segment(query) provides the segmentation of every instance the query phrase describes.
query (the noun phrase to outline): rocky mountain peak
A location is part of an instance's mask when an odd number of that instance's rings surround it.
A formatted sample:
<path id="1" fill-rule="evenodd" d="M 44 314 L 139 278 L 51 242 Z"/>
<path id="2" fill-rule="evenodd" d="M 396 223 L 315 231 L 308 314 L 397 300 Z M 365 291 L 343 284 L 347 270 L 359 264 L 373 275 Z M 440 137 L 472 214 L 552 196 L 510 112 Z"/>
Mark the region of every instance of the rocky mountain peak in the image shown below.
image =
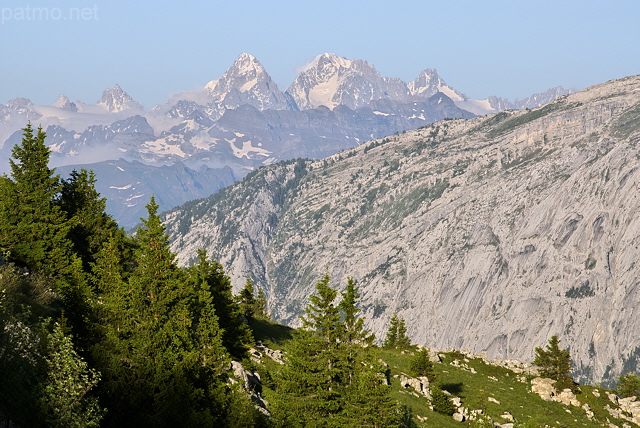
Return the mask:
<path id="1" fill-rule="evenodd" d="M 53 104 L 53 106 L 66 111 L 71 111 L 75 112 L 78 110 L 76 104 L 70 101 L 70 100 L 66 95 L 60 94 L 56 100 Z"/>
<path id="2" fill-rule="evenodd" d="M 102 105 L 107 111 L 115 113 L 130 109 L 142 110 L 142 106 L 137 102 L 116 83 L 113 88 L 108 88 L 104 90 L 101 98 L 98 102 L 98 105 Z"/>
<path id="3" fill-rule="evenodd" d="M 220 104 L 229 109 L 238 107 L 244 104 L 250 105 L 260 110 L 271 109 L 290 109 L 290 103 L 271 78 L 262 65 L 253 55 L 242 53 L 228 70 L 219 78 L 211 81 L 205 86 L 205 90 L 209 92 L 214 102 Z"/>
<path id="4" fill-rule="evenodd" d="M 9 108 L 13 110 L 19 110 L 28 109 L 32 107 L 33 106 L 33 102 L 29 99 L 21 97 L 20 97 L 9 100 L 6 105 L 8 109 Z"/>
<path id="5" fill-rule="evenodd" d="M 350 60 L 332 53 L 325 53 L 316 57 L 308 66 L 304 68 L 287 90 L 300 109 L 307 109 L 316 108 L 323 105 L 331 109 L 339 105 L 345 105 L 353 109 L 365 106 L 372 101 L 385 98 L 402 101 L 407 100 L 408 92 L 406 84 L 400 80 L 382 77 L 373 65 L 364 60 Z"/>

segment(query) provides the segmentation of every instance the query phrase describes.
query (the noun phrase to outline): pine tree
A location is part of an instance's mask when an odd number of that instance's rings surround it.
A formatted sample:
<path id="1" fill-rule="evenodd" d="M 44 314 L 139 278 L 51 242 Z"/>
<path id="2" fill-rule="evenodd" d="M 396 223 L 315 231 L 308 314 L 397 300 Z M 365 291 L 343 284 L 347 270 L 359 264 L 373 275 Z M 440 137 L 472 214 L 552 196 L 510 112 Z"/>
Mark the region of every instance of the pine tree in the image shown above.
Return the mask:
<path id="1" fill-rule="evenodd" d="M 396 345 L 398 337 L 398 326 L 399 320 L 396 312 L 394 312 L 389 322 L 389 327 L 388 327 L 385 339 L 383 343 L 383 348 L 388 349 L 392 349 L 396 348 Z"/>
<path id="2" fill-rule="evenodd" d="M 258 292 L 256 303 L 256 312 L 258 316 L 266 320 L 270 320 L 270 316 L 267 310 L 267 300 L 264 293 L 262 287 Z"/>
<path id="3" fill-rule="evenodd" d="M 338 292 L 329 286 L 330 279 L 327 273 L 315 286 L 316 291 L 310 298 L 310 302 L 305 311 L 305 316 L 300 316 L 305 330 L 296 331 L 287 347 L 287 362 L 280 373 L 277 389 L 279 394 L 273 405 L 274 416 L 284 426 L 322 426 L 335 419 L 342 408 L 342 393 L 344 378 L 342 371 L 344 358 L 341 352 L 339 339 L 342 335 L 343 329 L 338 308 L 334 303 Z"/>
<path id="4" fill-rule="evenodd" d="M 341 322 L 339 307 L 334 304 L 337 294 L 337 290 L 333 289 L 329 286 L 330 278 L 328 274 L 325 274 L 321 281 L 316 284 L 316 294 L 310 295 L 310 303 L 305 310 L 305 316 L 300 317 L 304 327 L 311 330 L 329 347 L 334 347 L 343 336 L 344 326 Z"/>
<path id="5" fill-rule="evenodd" d="M 452 416 L 455 412 L 455 406 L 443 391 L 437 386 L 433 385 L 430 389 L 431 393 L 431 402 L 434 411 L 448 416 Z"/>
<path id="6" fill-rule="evenodd" d="M 356 365 L 354 380 L 345 390 L 345 401 L 344 408 L 339 417 L 340 426 L 382 428 L 400 426 L 402 415 L 398 403 L 391 399 L 390 394 L 391 386 L 384 383 L 385 377 L 381 372 L 383 368 L 368 360 L 365 364 Z"/>
<path id="7" fill-rule="evenodd" d="M 357 315 L 356 302 L 358 296 L 354 280 L 350 280 L 340 305 L 335 304 L 338 292 L 329 286 L 330 277 L 326 274 L 318 283 L 302 318 L 304 329 L 296 332 L 286 348 L 287 363 L 282 369 L 276 382 L 278 395 L 272 406 L 274 418 L 283 426 L 369 426 L 373 427 L 394 426 L 399 419 L 397 404 L 388 397 L 389 388 L 383 384 L 383 376 L 372 347 L 365 347 L 367 335 Z"/>
<path id="8" fill-rule="evenodd" d="M 407 335 L 407 331 L 405 321 L 403 318 L 399 318 L 397 331 L 396 348 L 401 349 L 407 349 L 411 347 L 411 341 Z"/>
<path id="9" fill-rule="evenodd" d="M 425 348 L 421 348 L 415 355 L 411 360 L 409 369 L 412 376 L 417 377 L 427 377 L 430 382 L 433 382 L 435 379 L 435 373 L 433 368 L 433 364 L 430 359 L 428 350 Z"/>
<path id="10" fill-rule="evenodd" d="M 572 369 L 572 361 L 568 350 L 559 348 L 559 338 L 554 334 L 549 340 L 546 349 L 535 347 L 535 357 L 533 364 L 539 366 L 541 376 L 547 377 L 556 381 L 555 388 L 561 390 L 568 388 L 574 389 L 574 383 L 570 373 Z"/>

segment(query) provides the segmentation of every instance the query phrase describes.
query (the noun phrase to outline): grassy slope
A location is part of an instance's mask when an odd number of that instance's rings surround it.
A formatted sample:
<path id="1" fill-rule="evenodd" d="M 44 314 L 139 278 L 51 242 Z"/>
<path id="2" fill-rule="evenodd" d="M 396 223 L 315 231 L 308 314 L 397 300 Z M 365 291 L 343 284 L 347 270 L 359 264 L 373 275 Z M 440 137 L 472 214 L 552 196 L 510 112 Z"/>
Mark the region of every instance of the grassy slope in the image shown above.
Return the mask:
<path id="1" fill-rule="evenodd" d="M 582 403 L 588 403 L 595 416 L 595 420 L 590 420 L 582 408 L 542 400 L 538 395 L 531 392 L 530 380 L 534 377 L 517 374 L 506 368 L 490 365 L 481 359 L 465 359 L 459 352 L 440 353 L 443 362 L 433 364 L 437 377 L 436 383 L 453 395 L 461 398 L 462 405 L 470 410 L 479 409 L 491 417 L 494 422 L 505 423 L 510 422 L 500 416 L 507 411 L 513 415 L 516 427 L 589 427 L 608 426 L 607 420 L 616 426 L 623 426 L 625 421 L 614 419 L 604 407 L 607 405 L 614 407 L 607 397 L 606 389 L 580 384 L 577 399 Z M 414 415 L 419 416 L 422 421 L 416 420 L 417 426 L 434 427 L 486 426 L 477 421 L 458 422 L 453 419 L 430 410 L 428 401 L 425 397 L 417 396 L 411 388 L 402 388 L 397 377 L 392 377 L 392 397 L 401 403 L 410 407 Z M 256 339 L 273 349 L 280 349 L 291 337 L 291 329 L 277 324 L 258 320 L 252 325 Z M 380 350 L 379 357 L 389 365 L 392 376 L 409 373 L 409 364 L 413 353 L 393 350 Z M 265 387 L 263 394 L 267 401 L 273 392 L 269 387 L 270 375 L 276 370 L 278 365 L 267 357 L 263 357 L 261 364 L 254 365 L 260 373 Z M 457 367 L 451 364 L 456 359 L 467 367 Z M 599 392 L 600 397 L 593 395 L 594 389 Z M 497 400 L 500 404 L 490 401 L 489 397 Z M 472 367 L 477 373 L 471 372 Z"/>

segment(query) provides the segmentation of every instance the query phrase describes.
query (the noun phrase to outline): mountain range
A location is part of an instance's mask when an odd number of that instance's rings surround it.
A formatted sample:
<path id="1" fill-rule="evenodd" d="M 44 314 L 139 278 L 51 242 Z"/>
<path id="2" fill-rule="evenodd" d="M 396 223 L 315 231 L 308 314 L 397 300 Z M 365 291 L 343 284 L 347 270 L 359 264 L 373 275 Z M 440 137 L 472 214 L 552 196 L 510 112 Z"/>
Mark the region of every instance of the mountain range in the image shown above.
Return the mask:
<path id="1" fill-rule="evenodd" d="M 640 254 L 640 192 L 640 76 L 633 76 L 592 87 L 531 110 L 509 111 L 467 119 L 446 119 L 411 131 L 370 141 L 319 161 L 300 159 L 265 166 L 208 198 L 184 204 L 165 214 L 173 248 L 184 265 L 193 260 L 200 247 L 222 263 L 238 288 L 248 276 L 267 294 L 270 312 L 279 321 L 295 326 L 316 282 L 326 272 L 342 285 L 350 275 L 359 282 L 365 325 L 382 338 L 390 317 L 395 313 L 404 318 L 413 341 L 428 347 L 466 349 L 505 359 L 533 360 L 534 348 L 557 334 L 573 355 L 575 377 L 584 382 L 611 382 L 619 373 L 638 370 L 640 354 L 640 282 L 636 271 Z"/>
<path id="2" fill-rule="evenodd" d="M 177 164 L 195 177 L 203 166 L 212 183 L 200 183 L 202 188 L 185 183 L 177 196 L 173 186 L 156 189 L 163 210 L 174 206 L 168 201 L 182 201 L 184 197 L 196 198 L 215 191 L 227 181 L 229 169 L 235 181 L 260 166 L 298 157 L 319 159 L 359 145 L 367 141 L 422 126 L 446 118 L 465 118 L 502 110 L 536 107 L 572 91 L 556 88 L 513 103 L 497 97 L 476 101 L 447 85 L 434 69 L 425 69 L 412 83 L 381 76 L 373 65 L 364 60 L 350 60 L 328 53 L 320 55 L 300 73 L 286 91 L 282 92 L 257 59 L 244 52 L 222 76 L 207 83 L 201 90 L 177 95 L 166 103 L 147 111 L 118 85 L 105 90 L 96 104 L 72 102 L 63 94 L 50 106 L 34 105 L 29 99 L 17 98 L 0 107 L 0 157 L 8 160 L 13 145 L 21 139 L 21 129 L 29 120 L 46 130 L 54 166 L 69 165 L 65 170 L 82 167 L 98 170 L 98 190 L 108 195 L 114 183 L 121 183 L 127 177 L 131 190 L 137 182 L 159 182 L 167 172 L 159 167 Z M 124 226 L 132 226 L 144 212 L 144 205 L 151 195 L 146 189 L 141 197 L 138 190 L 122 196 L 124 202 L 112 203 L 110 210 Z M 121 168 L 103 168 L 93 163 L 106 161 Z M 149 168 L 130 168 L 131 161 L 146 164 Z M 0 170 L 7 170 L 7 162 L 2 162 Z M 143 175 L 131 176 L 131 170 Z"/>

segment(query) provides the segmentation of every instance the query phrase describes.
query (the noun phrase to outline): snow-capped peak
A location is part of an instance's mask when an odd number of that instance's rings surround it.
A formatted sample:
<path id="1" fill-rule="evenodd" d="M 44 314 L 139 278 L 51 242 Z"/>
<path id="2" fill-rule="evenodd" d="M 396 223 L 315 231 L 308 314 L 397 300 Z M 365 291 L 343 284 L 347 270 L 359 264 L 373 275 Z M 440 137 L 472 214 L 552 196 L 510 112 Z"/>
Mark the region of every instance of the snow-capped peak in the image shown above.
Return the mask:
<path id="1" fill-rule="evenodd" d="M 110 112 L 120 112 L 129 109 L 141 110 L 143 107 L 139 104 L 116 83 L 113 88 L 104 89 L 101 99 L 98 101 L 98 105 L 101 105 Z"/>
<path id="2" fill-rule="evenodd" d="M 249 104 L 261 110 L 269 108 L 276 109 L 289 109 L 290 105 L 285 96 L 278 88 L 259 61 L 253 56 L 243 52 L 220 78 L 210 81 L 205 87 L 214 102 L 222 105 L 227 108 L 235 108 L 244 104 Z"/>
<path id="3" fill-rule="evenodd" d="M 303 69 L 290 86 L 287 91 L 301 109 L 317 108 L 321 105 L 332 108 L 342 104 L 354 109 L 367 105 L 371 100 L 381 99 L 406 100 L 408 92 L 406 84 L 400 80 L 381 77 L 376 68 L 365 60 L 350 60 L 331 53 L 325 53 L 318 56 L 307 66 Z"/>
<path id="4" fill-rule="evenodd" d="M 259 61 L 253 56 L 247 53 L 242 53 L 235 61 L 231 67 L 220 78 L 210 81 L 205 87 L 214 97 L 223 95 L 233 89 L 237 89 L 241 92 L 246 92 L 256 85 L 259 78 L 265 78 L 265 74 L 268 78 L 266 71 Z"/>
<path id="5" fill-rule="evenodd" d="M 344 68 L 351 68 L 353 61 L 337 55 L 333 53 L 324 53 L 315 57 L 311 63 L 305 67 L 303 71 L 306 71 L 312 69 L 320 69 L 329 65 L 332 65 Z"/>
<path id="6" fill-rule="evenodd" d="M 78 110 L 76 104 L 70 101 L 70 99 L 66 96 L 62 94 L 61 93 L 53 104 L 53 106 L 62 110 L 75 112 Z"/>

